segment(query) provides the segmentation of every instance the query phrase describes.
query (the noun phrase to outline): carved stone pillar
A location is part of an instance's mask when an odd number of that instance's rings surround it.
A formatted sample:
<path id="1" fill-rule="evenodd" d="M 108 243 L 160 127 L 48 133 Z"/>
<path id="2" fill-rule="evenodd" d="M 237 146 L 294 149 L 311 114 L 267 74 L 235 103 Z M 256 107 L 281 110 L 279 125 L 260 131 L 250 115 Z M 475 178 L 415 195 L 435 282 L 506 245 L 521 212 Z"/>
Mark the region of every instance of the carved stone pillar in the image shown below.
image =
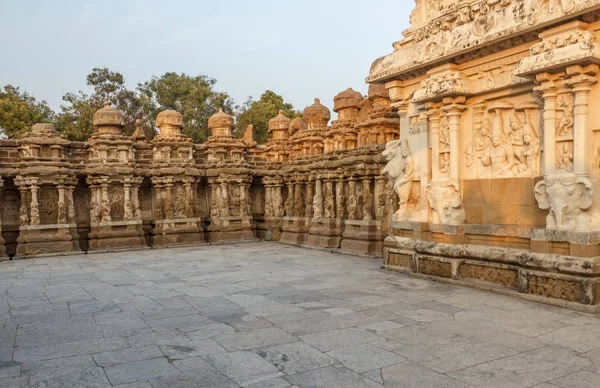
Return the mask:
<path id="1" fill-rule="evenodd" d="M 439 158 L 439 136 L 441 116 L 440 115 L 441 113 L 440 104 L 428 103 L 426 105 L 427 111 L 427 115 L 429 119 L 429 124 L 430 138 L 432 151 L 431 155 L 432 161 L 432 180 L 436 180 L 440 178 L 439 165 L 440 165 Z"/>
<path id="2" fill-rule="evenodd" d="M 66 185 L 67 207 L 67 220 L 69 224 L 74 224 L 76 221 L 75 217 L 74 192 L 74 186 L 70 185 L 68 185 L 67 187 Z"/>
<path id="3" fill-rule="evenodd" d="M 274 205 L 273 196 L 273 187 L 270 185 L 265 185 L 265 218 L 271 218 L 275 217 Z"/>
<path id="4" fill-rule="evenodd" d="M 373 218 L 372 205 L 372 201 L 373 197 L 371 191 L 371 178 L 363 178 L 363 204 L 362 208 L 363 214 L 363 221 L 371 221 Z"/>
<path id="5" fill-rule="evenodd" d="M 174 204 L 172 194 L 173 196 L 173 187 L 174 185 L 172 181 L 169 181 L 164 184 L 163 194 L 164 196 L 164 212 L 165 218 L 169 220 L 174 218 Z"/>
<path id="6" fill-rule="evenodd" d="M 590 129 L 589 108 L 589 96 L 591 91 L 591 87 L 597 82 L 595 76 L 599 69 L 599 65 L 591 65 L 586 67 L 578 66 L 572 66 L 567 68 L 567 73 L 570 77 L 565 83 L 573 88 L 574 102 L 573 132 L 574 138 L 573 160 L 575 173 L 579 175 L 588 173 L 588 168 L 586 164 L 588 160 L 588 149 L 586 143 Z"/>
<path id="7" fill-rule="evenodd" d="M 65 195 L 66 190 L 65 185 L 61 184 L 57 186 L 59 196 L 58 197 L 57 220 L 57 224 L 66 224 L 68 219 L 67 210 L 67 203 Z"/>
<path id="8" fill-rule="evenodd" d="M 131 182 L 127 182 L 123 184 L 124 190 L 124 219 L 125 221 L 129 221 L 133 220 L 134 216 L 134 212 L 131 194 L 132 186 Z"/>
<path id="9" fill-rule="evenodd" d="M 29 209 L 30 198 L 29 197 L 29 188 L 25 185 L 19 185 L 20 199 L 21 200 L 19 213 L 20 215 L 20 226 L 28 226 L 30 222 Z"/>
<path id="10" fill-rule="evenodd" d="M 347 208 L 348 210 L 348 220 L 358 220 L 358 199 L 356 191 L 356 178 L 350 178 L 348 183 L 349 191 Z"/>
<path id="11" fill-rule="evenodd" d="M 139 198 L 139 188 L 140 182 L 134 182 L 133 186 L 132 187 L 132 199 L 134 214 L 135 219 L 139 221 L 143 220 L 142 219 L 142 216 Z"/>
<path id="12" fill-rule="evenodd" d="M 443 110 L 447 115 L 449 128 L 450 156 L 450 178 L 454 181 L 458 181 L 460 177 L 460 153 L 460 120 L 462 112 L 467 109 L 465 105 L 466 97 L 458 97 L 456 98 L 445 98 Z M 437 167 L 439 170 L 439 163 Z"/>
<path id="13" fill-rule="evenodd" d="M 211 191 L 211 201 L 210 212 L 211 218 L 214 218 L 219 217 L 220 211 L 220 188 L 216 182 L 214 182 L 210 185 Z"/>
<path id="14" fill-rule="evenodd" d="M 102 222 L 111 222 L 112 220 L 110 201 L 109 194 L 109 185 L 106 181 L 101 184 L 102 205 L 101 206 Z"/>
<path id="15" fill-rule="evenodd" d="M 161 181 L 157 180 L 153 180 L 154 191 L 155 197 L 155 220 L 162 220 L 165 218 L 164 209 L 163 185 Z"/>
<path id="16" fill-rule="evenodd" d="M 38 196 L 39 186 L 36 184 L 32 184 L 30 187 L 31 194 L 30 203 L 30 225 L 40 225 L 40 216 L 39 209 Z"/>
<path id="17" fill-rule="evenodd" d="M 346 208 L 344 188 L 344 178 L 340 177 L 336 183 L 336 212 L 337 210 L 336 217 L 337 219 L 341 220 L 345 219 L 346 215 Z"/>
<path id="18" fill-rule="evenodd" d="M 185 182 L 184 180 L 185 196 L 185 216 L 188 218 L 193 218 L 194 214 L 193 213 L 193 194 L 192 181 L 190 180 L 186 180 Z"/>
<path id="19" fill-rule="evenodd" d="M 277 184 L 273 187 L 273 191 L 272 193 L 273 197 L 273 201 L 274 213 L 275 217 L 283 217 L 284 214 L 283 205 L 282 190 L 283 184 Z"/>
<path id="20" fill-rule="evenodd" d="M 248 192 L 249 188 L 249 184 L 243 182 L 239 184 L 240 196 L 240 216 L 245 217 L 249 216 L 248 205 L 249 205 L 248 200 L 249 197 Z"/>
<path id="21" fill-rule="evenodd" d="M 335 218 L 335 203 L 333 187 L 333 181 L 329 179 L 325 180 L 324 202 L 324 217 L 328 219 Z"/>
<path id="22" fill-rule="evenodd" d="M 397 108 L 397 111 L 400 117 L 400 139 L 406 139 L 409 134 L 409 128 L 410 124 L 409 121 L 408 112 L 409 100 L 403 100 L 396 102 L 392 105 Z"/>
<path id="23" fill-rule="evenodd" d="M 306 185 L 306 196 L 305 207 L 304 216 L 308 218 L 312 218 L 313 214 L 313 209 L 314 189 L 314 185 L 312 181 L 308 181 Z"/>
<path id="24" fill-rule="evenodd" d="M 322 183 L 320 178 L 315 181 L 315 193 L 313 199 L 313 218 L 319 219 L 323 217 L 323 196 Z"/>
<path id="25" fill-rule="evenodd" d="M 227 182 L 224 181 L 220 183 L 220 216 L 223 217 L 228 217 L 230 216 L 229 211 L 228 190 L 228 186 Z"/>
<path id="26" fill-rule="evenodd" d="M 375 199 L 374 203 L 375 211 L 375 217 L 377 221 L 384 221 L 385 218 L 386 206 L 387 203 L 385 189 L 386 191 L 386 184 L 388 180 L 386 177 L 380 176 L 375 177 L 375 184 L 374 195 Z"/>
<path id="27" fill-rule="evenodd" d="M 292 182 L 288 182 L 287 185 L 287 194 L 285 206 L 285 210 L 286 216 L 290 217 L 293 216 L 293 210 L 294 206 L 293 202 L 294 196 L 294 187 Z"/>
<path id="28" fill-rule="evenodd" d="M 541 93 L 544 104 L 543 118 L 544 124 L 544 168 L 545 174 L 552 174 L 556 172 L 556 135 L 555 131 L 556 125 L 556 106 L 558 91 L 563 74 L 552 75 L 547 73 L 543 73 L 536 76 L 536 80 L 540 85 L 534 89 Z"/>
<path id="29" fill-rule="evenodd" d="M 299 181 L 296 181 L 294 185 L 294 216 L 299 217 L 301 217 L 304 209 L 303 202 L 302 191 L 302 187 L 303 183 Z"/>

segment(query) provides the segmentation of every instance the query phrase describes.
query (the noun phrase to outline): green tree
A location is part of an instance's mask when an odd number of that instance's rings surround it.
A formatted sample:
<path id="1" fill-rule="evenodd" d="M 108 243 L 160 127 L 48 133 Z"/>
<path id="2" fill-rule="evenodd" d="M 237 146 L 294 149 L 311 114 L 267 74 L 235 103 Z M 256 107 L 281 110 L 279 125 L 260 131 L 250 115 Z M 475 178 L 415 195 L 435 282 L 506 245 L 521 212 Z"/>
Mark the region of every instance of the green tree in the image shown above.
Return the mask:
<path id="1" fill-rule="evenodd" d="M 243 132 L 248 125 L 253 125 L 253 132 L 254 140 L 261 144 L 267 141 L 270 137 L 268 130 L 268 124 L 269 120 L 277 116 L 280 110 L 283 110 L 284 115 L 289 118 L 301 117 L 301 113 L 295 110 L 292 104 L 284 102 L 283 97 L 270 90 L 266 90 L 261 96 L 259 100 L 255 100 L 251 97 L 239 108 L 236 117 L 237 124 L 236 129 L 239 132 Z"/>
<path id="2" fill-rule="evenodd" d="M 24 132 L 30 128 L 35 124 L 41 122 L 51 122 L 55 114 L 45 101 L 38 101 L 26 92 L 22 92 L 19 88 L 11 85 L 5 85 L 0 91 L 0 137 L 13 138 Z"/>
<path id="3" fill-rule="evenodd" d="M 227 113 L 232 114 L 234 106 L 233 101 L 227 93 L 214 91 L 216 80 L 203 75 L 193 76 L 169 72 L 159 77 L 153 76 L 150 81 L 138 84 L 138 89 L 145 118 L 149 126 L 154 126 L 154 120 L 160 111 L 170 109 L 180 112 L 183 116 L 183 133 L 197 143 L 206 140 L 209 135 L 208 130 L 208 119 L 221 108 Z"/>
<path id="4" fill-rule="evenodd" d="M 143 113 L 141 101 L 135 91 L 128 90 L 125 85 L 125 80 L 122 74 L 112 71 L 107 68 L 94 68 L 87 78 L 87 84 L 92 90 L 91 95 L 81 91 L 77 93 L 68 93 L 63 96 L 63 100 L 66 104 L 61 106 L 61 112 L 57 117 L 57 128 L 65 133 L 71 140 L 86 141 L 94 131 L 93 124 L 93 116 L 95 112 L 103 107 L 105 101 L 110 101 L 116 109 L 120 110 L 125 115 L 125 124 L 124 133 L 131 134 L 135 131 L 135 120 L 141 117 Z"/>

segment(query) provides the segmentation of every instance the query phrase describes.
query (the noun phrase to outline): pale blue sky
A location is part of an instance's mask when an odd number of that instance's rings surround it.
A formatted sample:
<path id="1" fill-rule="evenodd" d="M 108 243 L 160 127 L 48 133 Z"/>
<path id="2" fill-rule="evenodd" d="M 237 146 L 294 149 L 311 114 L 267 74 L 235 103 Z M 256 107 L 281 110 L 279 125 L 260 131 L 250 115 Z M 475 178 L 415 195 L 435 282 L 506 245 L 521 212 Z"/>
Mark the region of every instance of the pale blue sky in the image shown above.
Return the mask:
<path id="1" fill-rule="evenodd" d="M 129 87 L 169 71 L 208 75 L 218 80 L 217 90 L 227 91 L 239 105 L 250 95 L 256 98 L 266 89 L 274 90 L 299 109 L 311 104 L 314 97 L 318 97 L 331 109 L 333 96 L 349 86 L 366 94 L 364 81 L 373 60 L 392 51 L 392 42 L 401 38 L 401 32 L 408 27 L 409 14 L 415 2 L 409 0 L 195 0 L 0 0 L 0 15 L 2 26 L 0 37 L 0 85 L 13 84 L 50 103 L 53 108 L 58 109 L 62 95 L 69 91 L 86 90 L 85 78 L 92 68 L 106 66 L 125 75 Z"/>

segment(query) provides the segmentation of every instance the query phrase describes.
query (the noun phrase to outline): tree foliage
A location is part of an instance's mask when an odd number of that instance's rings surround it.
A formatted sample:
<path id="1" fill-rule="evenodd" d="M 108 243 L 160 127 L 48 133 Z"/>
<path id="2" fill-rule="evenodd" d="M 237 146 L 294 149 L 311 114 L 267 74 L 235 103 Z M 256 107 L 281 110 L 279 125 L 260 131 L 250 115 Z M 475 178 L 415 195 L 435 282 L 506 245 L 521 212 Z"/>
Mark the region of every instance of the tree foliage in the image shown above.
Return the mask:
<path id="1" fill-rule="evenodd" d="M 87 84 L 92 90 L 92 94 L 87 94 L 82 91 L 75 93 L 68 93 L 63 96 L 63 100 L 66 104 L 61 106 L 61 112 L 57 117 L 57 128 L 65 133 L 72 140 L 86 141 L 94 131 L 92 122 L 94 113 L 103 106 L 105 101 L 110 101 L 116 109 L 120 110 L 125 115 L 125 133 L 132 134 L 135 129 L 135 121 L 142 116 L 142 106 L 139 98 L 135 91 L 128 90 L 125 85 L 125 80 L 122 74 L 111 71 L 107 68 L 94 68 L 87 78 Z"/>
<path id="2" fill-rule="evenodd" d="M 197 143 L 206 140 L 209 135 L 208 130 L 208 119 L 222 108 L 225 112 L 232 114 L 234 106 L 233 101 L 227 93 L 214 91 L 216 80 L 202 75 L 194 76 L 169 72 L 160 77 L 155 76 L 149 81 L 138 84 L 138 89 L 144 114 L 148 121 L 148 125 L 153 126 L 153 121 L 160 111 L 168 109 L 176 110 L 183 115 L 183 133 Z"/>
<path id="3" fill-rule="evenodd" d="M 26 92 L 22 92 L 19 88 L 11 85 L 5 85 L 0 91 L 0 136 L 8 138 L 14 138 L 28 129 L 35 124 L 41 122 L 51 122 L 55 114 L 45 101 L 38 101 Z"/>
<path id="4" fill-rule="evenodd" d="M 292 104 L 284 102 L 283 97 L 270 90 L 266 90 L 261 96 L 259 100 L 255 100 L 251 97 L 240 107 L 236 117 L 237 124 L 236 128 L 238 132 L 243 132 L 248 125 L 253 125 L 253 134 L 254 140 L 261 144 L 266 142 L 271 136 L 268 130 L 268 124 L 269 120 L 277 116 L 281 109 L 285 116 L 291 119 L 302 115 L 301 113 L 295 110 Z"/>

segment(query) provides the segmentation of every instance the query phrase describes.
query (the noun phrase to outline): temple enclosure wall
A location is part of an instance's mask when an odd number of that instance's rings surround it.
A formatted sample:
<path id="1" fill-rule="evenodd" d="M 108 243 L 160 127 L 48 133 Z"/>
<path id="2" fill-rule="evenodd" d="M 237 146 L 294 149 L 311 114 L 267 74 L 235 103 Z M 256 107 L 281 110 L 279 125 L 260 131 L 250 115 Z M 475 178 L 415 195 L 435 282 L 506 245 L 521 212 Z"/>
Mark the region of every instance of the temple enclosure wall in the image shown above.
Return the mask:
<path id="1" fill-rule="evenodd" d="M 94 115 L 95 134 L 85 143 L 68 142 L 49 124 L 37 124 L 21 139 L 0 141 L 1 211 L 0 257 L 21 257 L 82 251 L 99 251 L 260 239 L 383 258 L 383 268 L 593 311 L 600 305 L 600 112 L 596 107 L 600 101 L 600 0 L 416 0 L 410 27 L 391 53 L 375 61 L 366 80 L 370 85 L 368 98 L 348 88 L 333 99 L 338 118 L 330 123 L 331 113 L 318 99 L 304 111 L 303 119 L 290 120 L 281 113 L 268 123 L 273 136 L 266 145 L 254 144 L 250 127 L 242 139 L 232 136 L 233 118 L 221 111 L 209 120 L 210 139 L 197 146 L 182 135 L 180 113 L 165 110 L 155 119 L 161 133 L 149 142 L 140 127 L 131 138 L 122 134 L 123 116 L 108 104 Z"/>

